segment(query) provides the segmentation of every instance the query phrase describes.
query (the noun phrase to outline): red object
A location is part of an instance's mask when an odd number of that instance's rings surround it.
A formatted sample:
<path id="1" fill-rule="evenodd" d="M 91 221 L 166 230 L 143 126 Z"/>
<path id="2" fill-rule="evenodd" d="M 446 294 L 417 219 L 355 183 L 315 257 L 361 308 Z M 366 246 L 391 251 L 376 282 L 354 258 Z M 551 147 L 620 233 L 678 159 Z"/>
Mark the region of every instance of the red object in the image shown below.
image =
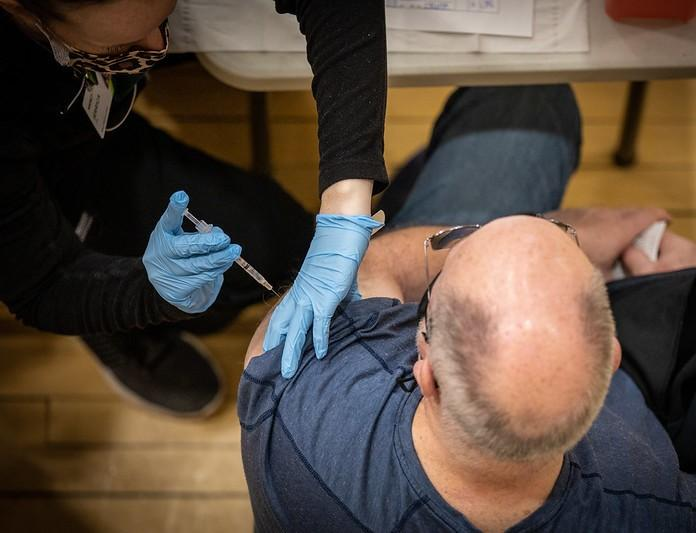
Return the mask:
<path id="1" fill-rule="evenodd" d="M 618 21 L 629 18 L 673 19 L 681 20 L 685 22 L 696 16 L 696 0 L 605 0 L 605 9 L 607 14 L 613 19 Z"/>

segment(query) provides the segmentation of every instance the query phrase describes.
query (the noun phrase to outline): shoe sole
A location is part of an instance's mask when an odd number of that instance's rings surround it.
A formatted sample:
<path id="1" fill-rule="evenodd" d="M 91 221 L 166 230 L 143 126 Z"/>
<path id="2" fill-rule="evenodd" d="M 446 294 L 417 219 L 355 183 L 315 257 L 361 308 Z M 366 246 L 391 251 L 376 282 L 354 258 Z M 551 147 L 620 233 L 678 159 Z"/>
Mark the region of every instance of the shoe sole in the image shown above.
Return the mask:
<path id="1" fill-rule="evenodd" d="M 228 393 L 227 382 L 219 365 L 205 345 L 196 337 L 189 333 L 182 331 L 180 334 L 181 340 L 192 346 L 208 362 L 220 384 L 217 394 L 204 407 L 197 411 L 183 412 L 170 409 L 149 401 L 136 394 L 126 387 L 102 364 L 97 364 L 98 369 L 108 383 L 119 395 L 130 403 L 158 413 L 185 419 L 205 419 L 213 415 L 220 407 Z M 92 351 L 85 343 L 81 341 L 91 353 Z"/>

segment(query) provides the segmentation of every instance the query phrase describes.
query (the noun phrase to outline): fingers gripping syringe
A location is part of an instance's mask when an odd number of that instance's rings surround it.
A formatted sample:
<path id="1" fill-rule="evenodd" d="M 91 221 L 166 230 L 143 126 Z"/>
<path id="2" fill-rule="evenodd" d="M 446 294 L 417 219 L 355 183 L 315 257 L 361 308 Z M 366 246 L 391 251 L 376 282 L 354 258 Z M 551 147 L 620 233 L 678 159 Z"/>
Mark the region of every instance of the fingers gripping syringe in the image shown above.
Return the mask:
<path id="1" fill-rule="evenodd" d="M 254 268 L 240 256 L 235 261 L 244 271 L 258 283 L 268 290 L 272 292 L 277 296 L 280 296 L 273 288 L 269 282 Z M 192 222 L 199 233 L 208 233 L 212 231 L 213 226 L 197 218 L 186 208 L 183 214 L 188 220 Z"/>

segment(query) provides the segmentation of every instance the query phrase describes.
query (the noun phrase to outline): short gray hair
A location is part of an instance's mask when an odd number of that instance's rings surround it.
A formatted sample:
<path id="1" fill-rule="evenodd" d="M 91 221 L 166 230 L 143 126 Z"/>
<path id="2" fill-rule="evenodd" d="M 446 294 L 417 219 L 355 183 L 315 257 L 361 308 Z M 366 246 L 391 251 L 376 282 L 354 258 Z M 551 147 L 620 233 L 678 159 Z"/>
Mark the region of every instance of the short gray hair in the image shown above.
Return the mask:
<path id="1" fill-rule="evenodd" d="M 434 374 L 440 388 L 443 422 L 449 435 L 457 440 L 471 444 L 501 460 L 524 461 L 570 449 L 586 433 L 602 407 L 612 374 L 612 357 L 615 326 L 604 281 L 600 273 L 595 270 L 588 284 L 580 292 L 578 301 L 584 336 L 591 354 L 590 369 L 590 384 L 581 403 L 539 434 L 532 437 L 519 434 L 511 423 L 511 417 L 492 402 L 480 384 L 486 383 L 485 374 L 490 367 L 485 360 L 495 356 L 495 334 L 496 326 L 492 317 L 481 304 L 465 296 L 455 294 L 451 291 L 441 297 L 432 311 L 430 329 L 431 344 L 430 355 Z"/>

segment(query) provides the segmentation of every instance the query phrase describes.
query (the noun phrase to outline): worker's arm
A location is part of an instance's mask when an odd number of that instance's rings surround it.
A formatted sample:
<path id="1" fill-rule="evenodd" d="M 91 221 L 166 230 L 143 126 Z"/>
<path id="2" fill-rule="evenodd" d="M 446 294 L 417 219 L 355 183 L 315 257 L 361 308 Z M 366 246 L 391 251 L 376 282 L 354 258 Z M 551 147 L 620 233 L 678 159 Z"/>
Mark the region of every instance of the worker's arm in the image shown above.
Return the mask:
<path id="1" fill-rule="evenodd" d="M 111 332 L 181 319 L 190 316 L 164 301 L 149 282 L 141 258 L 111 256 L 98 253 L 83 246 L 55 200 L 48 181 L 42 174 L 42 157 L 46 154 L 59 160 L 63 149 L 77 157 L 83 156 L 81 147 L 97 138 L 78 101 L 64 118 L 60 116 L 81 85 L 68 70 L 64 75 L 57 73 L 58 67 L 48 53 L 25 37 L 0 9 L 0 49 L 16 51 L 0 57 L 0 200 L 0 300 L 25 324 L 47 331 L 70 334 Z M 113 116 L 122 116 L 128 109 L 133 85 L 138 77 L 118 85 L 112 108 Z M 67 168 L 65 179 L 69 184 L 72 176 Z M 82 194 L 76 183 L 75 194 Z M 37 74 L 45 69 L 46 77 Z"/>
<path id="2" fill-rule="evenodd" d="M 277 11 L 295 13 L 307 42 L 307 56 L 314 75 L 312 89 L 317 103 L 320 153 L 319 188 L 322 202 L 310 248 L 292 288 L 273 314 L 264 341 L 264 348 L 269 349 L 282 344 L 281 369 L 283 377 L 290 378 L 296 372 L 306 337 L 312 335 L 316 356 L 320 359 L 327 354 L 330 322 L 340 302 L 358 299 L 356 276 L 372 231 L 380 226 L 369 217 L 370 201 L 373 190 L 379 191 L 388 183 L 383 158 L 383 140 L 386 97 L 386 36 L 383 0 L 276 0 Z"/>
<path id="3" fill-rule="evenodd" d="M 25 324 L 43 330 L 66 334 L 106 333 L 181 319 L 188 316 L 163 300 L 149 282 L 141 260 L 137 258 L 107 256 L 89 250 L 82 245 L 40 181 L 37 166 L 29 161 L 21 161 L 0 157 L 3 192 L 0 196 L 0 246 L 3 256 L 0 266 L 0 300 Z"/>
<path id="4" fill-rule="evenodd" d="M 313 74 L 312 90 L 317 104 L 320 160 L 319 177 L 319 191 L 321 195 L 331 186 L 345 179 L 359 179 L 374 180 L 374 193 L 381 191 L 388 182 L 383 157 L 383 140 L 387 87 L 385 5 L 383 0 L 276 0 L 277 12 L 295 14 L 307 42 L 307 55 Z M 331 213 L 341 213 L 345 211 L 333 209 Z M 364 196 L 364 190 L 359 189 L 357 193 Z"/>
<path id="5" fill-rule="evenodd" d="M 149 282 L 140 258 L 106 256 L 85 248 L 53 199 L 40 172 L 37 162 L 41 146 L 33 139 L 27 122 L 33 119 L 32 111 L 21 107 L 22 100 L 6 98 L 0 121 L 0 169 L 2 189 L 0 193 L 0 300 L 24 323 L 42 330 L 68 334 L 111 332 L 181 319 L 190 316 L 164 301 Z M 4 80 L 0 96 L 12 96 L 12 78 Z"/>

